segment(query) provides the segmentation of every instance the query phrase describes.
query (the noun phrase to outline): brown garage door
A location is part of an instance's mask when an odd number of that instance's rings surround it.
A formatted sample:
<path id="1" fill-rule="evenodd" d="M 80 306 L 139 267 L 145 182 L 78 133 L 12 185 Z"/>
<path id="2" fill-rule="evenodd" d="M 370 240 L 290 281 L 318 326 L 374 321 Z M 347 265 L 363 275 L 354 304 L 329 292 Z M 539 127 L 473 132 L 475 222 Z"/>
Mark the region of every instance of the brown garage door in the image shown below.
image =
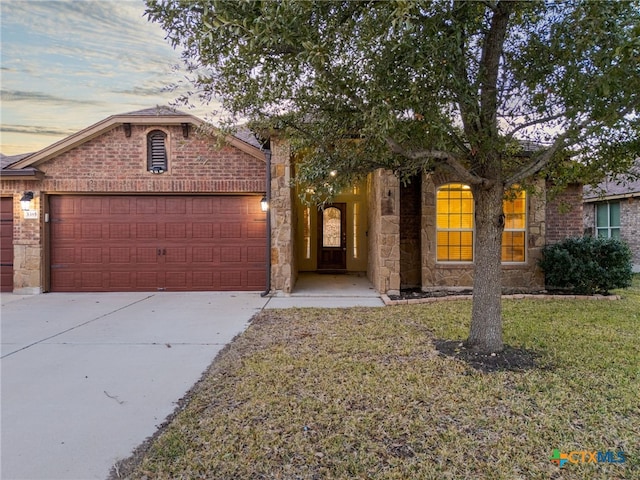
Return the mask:
<path id="1" fill-rule="evenodd" d="M 0 291 L 5 292 L 9 292 L 13 291 L 13 199 L 9 197 L 2 197 L 0 200 Z"/>
<path id="2" fill-rule="evenodd" d="M 252 196 L 77 196 L 50 196 L 51 240 L 51 290 L 60 292 L 95 291 L 171 291 L 260 290 L 265 288 L 266 215 L 260 210 L 260 197 Z"/>

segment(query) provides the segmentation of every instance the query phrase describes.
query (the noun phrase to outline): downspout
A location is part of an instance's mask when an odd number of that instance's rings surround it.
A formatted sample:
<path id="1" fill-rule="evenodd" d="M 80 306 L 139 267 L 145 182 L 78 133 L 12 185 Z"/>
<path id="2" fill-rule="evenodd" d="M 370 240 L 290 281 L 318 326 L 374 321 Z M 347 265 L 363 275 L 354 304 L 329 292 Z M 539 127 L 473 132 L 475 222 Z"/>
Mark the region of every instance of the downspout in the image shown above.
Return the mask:
<path id="1" fill-rule="evenodd" d="M 267 207 L 266 228 L 266 290 L 260 294 L 262 298 L 270 294 L 271 286 L 271 149 L 265 149 L 266 169 L 266 196 L 268 208 Z"/>

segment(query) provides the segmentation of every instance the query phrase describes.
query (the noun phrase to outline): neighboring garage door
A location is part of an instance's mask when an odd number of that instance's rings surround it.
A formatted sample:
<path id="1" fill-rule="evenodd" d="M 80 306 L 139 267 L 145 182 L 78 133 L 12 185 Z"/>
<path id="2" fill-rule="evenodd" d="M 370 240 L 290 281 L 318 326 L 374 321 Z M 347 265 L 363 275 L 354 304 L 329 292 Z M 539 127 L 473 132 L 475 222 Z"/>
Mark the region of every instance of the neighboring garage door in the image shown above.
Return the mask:
<path id="1" fill-rule="evenodd" d="M 102 291 L 175 291 L 260 290 L 266 286 L 266 215 L 260 209 L 260 197 L 252 196 L 83 196 L 50 196 L 51 240 L 51 290 L 59 292 Z"/>
<path id="2" fill-rule="evenodd" d="M 2 197 L 0 200 L 0 291 L 5 292 L 13 292 L 13 259 L 14 255 L 13 248 L 13 199 L 9 197 Z"/>

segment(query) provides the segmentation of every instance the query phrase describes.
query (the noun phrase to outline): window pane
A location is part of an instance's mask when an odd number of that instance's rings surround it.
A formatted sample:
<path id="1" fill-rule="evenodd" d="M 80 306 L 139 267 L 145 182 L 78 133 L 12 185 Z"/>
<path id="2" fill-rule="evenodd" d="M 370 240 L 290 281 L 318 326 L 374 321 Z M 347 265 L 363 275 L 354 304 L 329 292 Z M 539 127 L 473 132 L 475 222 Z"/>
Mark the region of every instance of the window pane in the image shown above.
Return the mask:
<path id="1" fill-rule="evenodd" d="M 618 228 L 612 228 L 611 231 L 611 238 L 618 239 L 619 241 L 620 237 L 620 229 Z"/>
<path id="2" fill-rule="evenodd" d="M 503 232 L 502 259 L 503 262 L 525 262 L 525 236 L 524 232 Z"/>
<path id="3" fill-rule="evenodd" d="M 323 212 L 323 247 L 340 247 L 341 227 L 341 211 L 335 207 L 328 207 Z"/>
<path id="4" fill-rule="evenodd" d="M 609 224 L 608 219 L 608 204 L 598 204 L 597 207 L 597 221 L 596 225 L 600 228 L 604 227 L 608 227 Z"/>
<path id="5" fill-rule="evenodd" d="M 606 228 L 598 228 L 597 231 L 597 237 L 600 238 L 608 238 L 608 229 Z"/>
<path id="6" fill-rule="evenodd" d="M 620 227 L 620 203 L 610 203 L 609 206 L 609 226 L 613 228 L 614 227 Z"/>

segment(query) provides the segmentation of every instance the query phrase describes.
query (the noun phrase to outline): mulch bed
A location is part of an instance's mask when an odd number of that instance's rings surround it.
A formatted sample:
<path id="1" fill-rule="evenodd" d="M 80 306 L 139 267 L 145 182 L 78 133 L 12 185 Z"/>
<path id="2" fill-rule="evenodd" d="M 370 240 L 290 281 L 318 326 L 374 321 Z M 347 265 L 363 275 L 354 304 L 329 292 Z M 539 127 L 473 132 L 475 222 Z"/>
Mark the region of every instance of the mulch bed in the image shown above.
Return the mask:
<path id="1" fill-rule="evenodd" d="M 464 362 L 474 369 L 487 373 L 499 371 L 522 371 L 535 368 L 535 357 L 537 356 L 535 352 L 520 348 L 516 348 L 506 345 L 501 352 L 489 353 L 481 353 L 470 347 L 464 342 L 438 339 L 434 341 L 435 346 L 440 355 L 455 358 Z"/>

